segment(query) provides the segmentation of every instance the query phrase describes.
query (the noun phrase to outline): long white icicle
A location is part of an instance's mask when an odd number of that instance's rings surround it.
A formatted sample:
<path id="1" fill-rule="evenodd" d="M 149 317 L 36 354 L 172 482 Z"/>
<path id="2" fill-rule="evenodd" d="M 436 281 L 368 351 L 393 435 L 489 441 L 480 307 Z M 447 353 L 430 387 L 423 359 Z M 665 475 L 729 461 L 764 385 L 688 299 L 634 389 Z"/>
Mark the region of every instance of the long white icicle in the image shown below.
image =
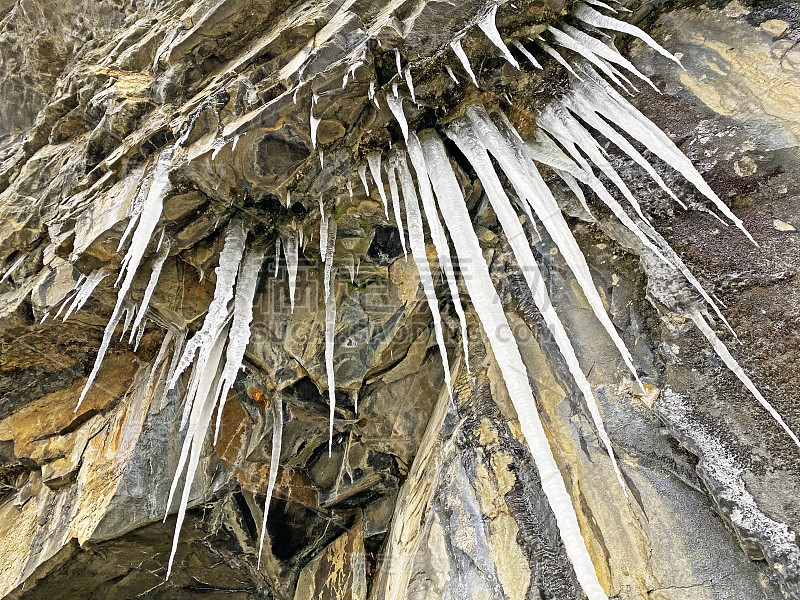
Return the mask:
<path id="1" fill-rule="evenodd" d="M 298 267 L 299 245 L 298 235 L 297 231 L 293 229 L 283 239 L 283 247 L 286 260 L 287 266 L 290 306 L 291 313 L 294 313 L 296 283 Z"/>
<path id="2" fill-rule="evenodd" d="M 392 203 L 393 211 L 398 229 L 400 240 L 404 255 L 407 260 L 407 249 L 405 239 L 405 233 L 402 220 L 399 195 L 396 180 L 394 174 L 394 166 L 390 165 L 387 169 L 388 177 L 388 181 Z"/>
<path id="3" fill-rule="evenodd" d="M 459 59 L 463 67 L 470 77 L 473 83 L 477 87 L 479 87 L 475 74 L 472 69 L 467 56 L 462 47 L 460 38 L 452 41 L 450 44 L 454 52 Z"/>
<path id="4" fill-rule="evenodd" d="M 469 373 L 469 351 L 468 336 L 465 313 L 460 299 L 460 295 L 451 257 L 449 245 L 440 221 L 431 186 L 425 168 L 425 164 L 422 149 L 416 133 L 410 133 L 408 145 L 408 150 L 416 175 L 425 217 L 429 227 L 440 265 L 444 273 L 455 309 L 460 323 L 463 350 L 464 354 L 464 363 Z"/>
<path id="5" fill-rule="evenodd" d="M 611 336 L 613 341 L 621 347 L 626 364 L 636 376 L 630 355 L 606 314 L 590 276 L 587 265 L 575 259 L 575 250 L 582 256 L 554 199 L 545 199 L 525 176 L 527 170 L 536 169 L 531 165 L 522 165 L 508 149 L 508 145 L 483 111 L 471 105 L 467 110 L 467 116 L 481 137 L 484 145 L 481 145 L 470 125 L 462 122 L 455 122 L 448 132 L 475 169 L 512 249 L 538 308 L 552 334 L 574 380 L 583 395 L 600 438 L 605 446 L 622 489 L 626 494 L 625 485 L 591 387 L 582 370 L 572 344 L 560 319 L 553 307 L 542 275 L 523 229 L 486 152 L 487 148 L 491 150 L 521 197 L 526 198 L 543 222 L 564 255 L 572 258 L 567 262 L 576 265 L 576 272 L 585 269 L 581 278 L 576 275 L 587 297 L 597 295 L 593 309 Z"/>
<path id="6" fill-rule="evenodd" d="M 277 395 L 272 399 L 273 421 L 273 427 L 272 444 L 269 477 L 264 509 L 263 514 L 261 532 L 259 541 L 258 566 L 258 570 L 260 568 L 263 545 L 266 533 L 267 520 L 271 501 L 276 483 L 282 444 L 283 422 L 283 404 L 281 396 Z"/>
<path id="7" fill-rule="evenodd" d="M 781 416 L 775 409 L 763 396 L 735 359 L 730 353 L 724 343 L 721 341 L 702 315 L 697 311 L 693 311 L 690 316 L 697 327 L 703 334 L 726 365 L 751 393 L 763 407 L 786 432 L 796 444 L 800 447 L 800 440 L 794 432 L 790 429 Z"/>
<path id="8" fill-rule="evenodd" d="M 380 151 L 373 151 L 366 156 L 372 177 L 384 206 L 386 219 L 388 220 L 388 203 L 382 180 L 381 171 L 381 155 Z"/>
<path id="9" fill-rule="evenodd" d="M 325 339 L 325 360 L 329 400 L 329 457 L 332 452 L 332 444 L 335 409 L 335 383 L 334 360 L 334 351 L 336 316 L 336 303 L 335 292 L 332 288 L 336 274 L 333 268 L 333 263 L 336 235 L 336 223 L 331 216 L 329 227 L 327 258 L 324 273 L 324 292 L 326 312 Z"/>
<path id="10" fill-rule="evenodd" d="M 472 268 L 470 276 L 463 278 L 474 307 L 481 321 L 519 419 L 521 428 L 533 455 L 546 497 L 553 512 L 567 553 L 571 561 L 579 583 L 590 600 L 607 600 L 607 596 L 601 586 L 585 544 L 571 500 L 551 450 L 537 411 L 535 400 L 528 381 L 527 372 L 493 284 L 459 186 L 451 167 L 443 143 L 433 131 L 426 131 L 420 136 L 427 170 L 459 259 L 468 261 Z"/>
<path id="11" fill-rule="evenodd" d="M 442 330 L 441 318 L 438 301 L 425 246 L 423 223 L 412 176 L 408 167 L 406 153 L 400 149 L 396 147 L 390 160 L 399 177 L 404 201 L 412 256 L 416 264 L 425 295 L 432 315 L 435 335 L 440 352 L 444 373 L 444 378 L 448 393 L 452 397 L 450 370 L 446 347 Z"/>
<path id="12" fill-rule="evenodd" d="M 250 324 L 253 318 L 253 303 L 259 274 L 265 257 L 264 252 L 259 249 L 249 250 L 244 257 L 237 280 L 232 321 L 229 334 L 229 340 L 226 350 L 225 362 L 215 395 L 219 405 L 217 413 L 214 443 L 217 442 L 221 426 L 223 411 L 229 391 L 234 384 L 239 371 L 242 367 L 242 363 L 251 334 Z"/>
<path id="13" fill-rule="evenodd" d="M 498 5 L 494 4 L 489 11 L 478 23 L 479 28 L 483 31 L 486 36 L 503 54 L 507 61 L 519 70 L 520 66 L 502 39 L 495 22 Z"/>
<path id="14" fill-rule="evenodd" d="M 163 206 L 163 199 L 168 187 L 174 146 L 165 149 L 159 157 L 154 171 L 153 180 L 144 201 L 136 230 L 133 235 L 130 246 L 123 261 L 120 276 L 124 273 L 124 279 L 119 290 L 115 307 L 105 329 L 102 341 L 92 370 L 80 395 L 75 411 L 79 408 L 98 373 L 104 357 L 113 336 L 114 331 L 122 315 L 123 308 L 138 268 L 155 229 L 161 217 Z"/>

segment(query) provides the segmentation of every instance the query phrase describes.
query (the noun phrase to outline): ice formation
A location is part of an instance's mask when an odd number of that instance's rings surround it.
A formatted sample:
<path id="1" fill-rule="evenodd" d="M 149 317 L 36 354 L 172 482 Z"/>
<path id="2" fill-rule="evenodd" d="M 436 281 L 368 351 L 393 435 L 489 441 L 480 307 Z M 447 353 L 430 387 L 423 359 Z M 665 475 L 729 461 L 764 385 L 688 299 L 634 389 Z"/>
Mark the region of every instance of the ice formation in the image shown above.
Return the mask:
<path id="1" fill-rule="evenodd" d="M 381 154 L 378 150 L 367 154 L 367 159 L 373 181 L 377 188 L 379 194 L 384 206 L 386 219 L 388 219 L 388 203 L 382 180 L 381 171 Z"/>
<path id="2" fill-rule="evenodd" d="M 608 600 L 599 582 L 590 556 L 586 548 L 572 503 L 553 455 L 537 411 L 535 400 L 528 381 L 527 372 L 512 332 L 494 287 L 458 183 L 453 172 L 443 144 L 436 134 L 426 130 L 421 139 L 426 168 L 459 260 L 466 261 L 472 266 L 471 276 L 463 279 L 488 339 L 519 419 L 521 428 L 530 448 L 540 476 L 543 489 L 553 512 L 567 553 L 573 565 L 578 581 L 590 600 Z"/>
<path id="3" fill-rule="evenodd" d="M 399 195 L 396 180 L 394 173 L 395 166 L 390 164 L 391 165 L 387 168 L 388 176 L 388 180 L 390 191 L 390 196 L 392 201 L 393 213 L 395 218 L 395 222 L 398 228 L 399 236 L 404 256 L 407 258 L 407 249 L 406 245 L 404 227 L 403 227 L 401 211 Z"/>
<path id="4" fill-rule="evenodd" d="M 242 363 L 251 334 L 250 326 L 253 318 L 253 304 L 259 274 L 265 257 L 264 252 L 259 249 L 254 249 L 247 252 L 243 259 L 237 281 L 234 301 L 233 316 L 228 336 L 229 340 L 225 353 L 225 362 L 216 391 L 214 395 L 218 404 L 214 443 L 216 444 L 220 430 L 223 411 L 228 393 L 235 382 L 237 376 L 242 367 Z"/>
<path id="5" fill-rule="evenodd" d="M 325 360 L 329 400 L 329 456 L 331 455 L 332 449 L 333 430 L 335 407 L 334 347 L 336 318 L 336 304 L 335 291 L 331 288 L 336 275 L 333 265 L 336 235 L 336 223 L 332 218 L 329 227 L 327 243 L 327 253 L 328 259 L 325 265 L 324 276 L 325 322 Z"/>
<path id="6" fill-rule="evenodd" d="M 27 254 L 23 253 L 18 257 L 6 271 L 0 279 L 0 283 L 5 282 L 11 275 L 24 261 L 27 257 Z"/>
<path id="7" fill-rule="evenodd" d="M 142 207 L 137 226 L 132 238 L 130 246 L 122 262 L 119 279 L 124 278 L 118 293 L 116 305 L 105 329 L 102 341 L 92 370 L 80 395 L 75 411 L 79 408 L 98 373 L 116 327 L 120 320 L 127 297 L 139 266 L 161 216 L 164 196 L 168 188 L 174 145 L 162 152 L 155 167 L 152 181 Z"/>
<path id="8" fill-rule="evenodd" d="M 270 466 L 266 496 L 261 527 L 261 533 L 259 538 L 258 567 L 260 569 L 263 546 L 266 533 L 266 528 L 270 505 L 276 482 L 282 443 L 283 421 L 283 406 L 281 397 L 279 395 L 272 399 L 273 423 L 273 430 Z"/>
<path id="9" fill-rule="evenodd" d="M 65 322 L 71 314 L 81 309 L 85 303 L 97 287 L 111 272 L 104 268 L 93 272 L 88 276 L 79 280 L 80 286 L 76 286 L 77 291 L 62 320 Z"/>
<path id="10" fill-rule="evenodd" d="M 283 238 L 283 246 L 287 267 L 290 307 L 291 312 L 294 313 L 296 283 L 298 266 L 299 243 L 297 230 L 293 229 Z"/>
<path id="11" fill-rule="evenodd" d="M 446 347 L 442 330 L 441 319 L 437 297 L 425 246 L 423 224 L 413 179 L 407 163 L 407 155 L 403 150 L 395 148 L 391 160 L 393 166 L 392 170 L 399 176 L 406 210 L 409 238 L 413 258 L 415 262 L 432 316 L 435 336 L 439 347 L 443 366 L 445 383 L 448 393 L 452 396 L 450 377 L 450 370 Z"/>
<path id="12" fill-rule="evenodd" d="M 450 45 L 456 55 L 460 61 L 463 67 L 470 77 L 473 83 L 477 87 L 479 87 L 474 73 L 469 62 L 469 60 L 464 51 L 460 39 L 453 40 Z"/>
<path id="13" fill-rule="evenodd" d="M 520 65 L 514 57 L 502 39 L 495 22 L 498 5 L 494 4 L 487 14 L 477 23 L 479 27 L 493 44 L 501 51 L 508 62 L 518 69 L 520 69 Z"/>

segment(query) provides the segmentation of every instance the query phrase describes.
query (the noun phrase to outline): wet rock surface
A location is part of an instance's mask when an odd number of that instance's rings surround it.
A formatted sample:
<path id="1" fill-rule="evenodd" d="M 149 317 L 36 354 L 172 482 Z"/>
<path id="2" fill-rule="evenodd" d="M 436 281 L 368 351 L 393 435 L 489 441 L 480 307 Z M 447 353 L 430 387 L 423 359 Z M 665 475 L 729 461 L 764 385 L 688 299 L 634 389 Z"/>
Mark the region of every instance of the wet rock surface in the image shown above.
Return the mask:
<path id="1" fill-rule="evenodd" d="M 355 172 L 367 153 L 403 138 L 384 98 L 399 81 L 394 47 L 413 70 L 416 98 L 403 101 L 411 129 L 436 126 L 473 98 L 503 109 L 522 132 L 534 113 L 566 88 L 563 69 L 542 57 L 543 71 L 513 70 L 474 26 L 486 10 L 485 2 L 286 2 L 263 0 L 74 3 L 55 9 L 36 0 L 2 3 L 0 97 L 9 109 L 0 119 L 0 274 L 10 272 L 0 288 L 0 595 L 12 598 L 246 598 L 368 600 L 495 598 L 513 600 L 583 598 L 497 366 L 473 308 L 467 302 L 471 364 L 464 365 L 457 318 L 451 305 L 441 306 L 454 390 L 451 402 L 419 277 L 371 180 L 366 192 Z M 632 353 L 646 389 L 639 391 L 555 246 L 545 234 L 533 241 L 551 296 L 598 398 L 628 489 L 626 499 L 590 417 L 524 282 L 475 173 L 462 161 L 458 172 L 481 243 L 524 359 L 544 424 L 601 583 L 610 597 L 631 600 L 775 599 L 800 597 L 800 523 L 798 450 L 720 361 L 616 222 L 597 207 L 590 222 L 554 174 L 542 170 L 566 213 L 610 315 Z M 608 153 L 662 234 L 716 298 L 740 339 L 722 336 L 739 362 L 795 431 L 800 430 L 800 233 L 800 116 L 797 49 L 800 10 L 794 3 L 637 3 L 632 18 L 684 62 L 685 72 L 637 42 L 617 42 L 664 95 L 643 89 L 631 100 L 677 143 L 756 237 L 759 249 L 703 209 L 704 201 L 680 176 L 652 160 L 666 181 L 694 210 L 682 211 L 620 156 Z M 167 392 L 171 355 L 160 351 L 166 335 L 199 330 L 213 294 L 225 224 L 235 215 L 249 219 L 260 244 L 272 251 L 278 238 L 303 231 L 294 312 L 290 311 L 285 257 L 261 270 L 246 361 L 225 404 L 218 441 L 208 434 L 171 576 L 164 581 L 178 505 L 166 506 L 184 434 L 179 424 L 186 382 Z M 181 166 L 171 172 L 163 216 L 171 247 L 148 310 L 149 323 L 135 353 L 117 334 L 97 379 L 79 410 L 74 412 L 115 302 L 120 240 L 158 155 L 185 134 Z M 328 401 L 324 354 L 325 308 L 320 243 L 320 201 L 337 224 L 334 437 L 328 453 Z M 497 24 L 504 37 L 535 35 L 567 12 L 572 3 L 525 1 L 499 7 Z M 260 567 L 257 558 L 277 404 L 283 419 L 283 443 Z M 61 322 L 77 282 L 101 267 L 110 271 L 84 306 Z M 475 88 L 447 44 L 460 33 L 482 89 Z M 313 53 L 298 94 L 291 86 L 299 57 Z M 148 278 L 134 281 L 133 299 L 142 300 Z M 310 136 L 309 113 L 320 120 L 315 140 Z M 156 260 L 156 240 L 147 249 L 145 264 Z M 369 81 L 377 81 L 376 104 L 369 99 Z"/>

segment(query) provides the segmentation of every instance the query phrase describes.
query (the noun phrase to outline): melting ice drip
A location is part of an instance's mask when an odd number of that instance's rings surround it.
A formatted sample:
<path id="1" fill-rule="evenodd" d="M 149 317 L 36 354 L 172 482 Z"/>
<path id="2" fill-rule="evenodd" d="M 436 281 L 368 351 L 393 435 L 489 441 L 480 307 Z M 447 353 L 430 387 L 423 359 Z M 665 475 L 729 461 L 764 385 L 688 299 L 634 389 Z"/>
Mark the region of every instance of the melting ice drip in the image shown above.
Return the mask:
<path id="1" fill-rule="evenodd" d="M 572 25 L 560 22 L 532 41 L 572 75 L 571 91 L 540 113 L 534 138 L 525 140 L 502 114 L 489 114 L 481 104 L 473 104 L 444 131 L 474 168 L 511 247 L 536 304 L 584 400 L 624 491 L 625 485 L 592 390 L 565 329 L 548 296 L 543 277 L 518 216 L 520 210 L 535 228 L 538 219 L 565 259 L 593 311 L 636 381 L 638 376 L 630 354 L 605 311 L 585 259 L 535 163 L 549 165 L 575 195 L 588 214 L 592 214 L 580 184 L 585 185 L 640 242 L 642 251 L 684 278 L 727 326 L 723 313 L 665 240 L 658 234 L 584 122 L 600 134 L 647 173 L 674 200 L 684 206 L 632 143 L 638 142 L 685 177 L 752 241 L 741 221 L 721 201 L 675 144 L 596 71 L 628 93 L 636 87 L 623 72 L 656 87 L 613 47 Z M 462 279 L 497 361 L 579 583 L 590 600 L 607 600 L 584 542 L 572 503 L 545 434 L 523 362 L 493 283 L 445 145 L 437 131 L 411 132 L 403 111 L 403 100 L 396 86 L 385 98 L 402 131 L 406 144 L 395 144 L 384 162 L 381 151 L 371 152 L 357 174 L 368 196 L 367 167 L 389 220 L 389 204 L 382 173 L 385 169 L 394 218 L 406 254 L 406 232 L 432 318 L 448 390 L 452 393 L 439 305 L 425 242 L 425 223 L 460 325 L 465 361 L 469 369 L 466 320 L 445 227 L 459 261 L 471 267 Z M 237 219 L 228 226 L 219 260 L 214 296 L 201 329 L 188 342 L 170 330 L 159 353 L 158 363 L 172 343 L 175 351 L 167 376 L 168 388 L 175 388 L 182 373 L 192 366 L 180 427 L 186 432 L 167 507 L 168 513 L 181 476 L 186 470 L 167 577 L 170 573 L 192 486 L 214 410 L 218 411 L 214 442 L 222 426 L 224 402 L 241 368 L 249 340 L 255 293 L 265 253 L 257 249 L 246 250 L 247 229 Z M 173 153 L 173 147 L 163 151 L 149 179 L 148 192 L 137 199 L 128 228 L 119 247 L 134 232 L 118 278 L 122 284 L 95 363 L 78 404 L 93 383 L 118 321 L 133 322 L 131 340 L 141 338 L 148 304 L 170 246 L 162 237 L 152 260 L 150 280 L 137 314 L 128 296 L 134 278 L 159 221 Z M 332 445 L 335 407 L 334 359 L 336 314 L 335 265 L 336 223 L 320 199 L 320 246 L 324 272 L 326 318 L 324 351 L 330 412 L 329 451 Z M 728 367 L 800 447 L 800 441 L 749 379 L 705 319 L 706 306 L 694 306 L 688 314 Z M 640 29 L 579 3 L 571 15 L 594 31 L 605 29 L 635 35 L 668 59 L 678 61 Z M 259 562 L 271 496 L 276 485 L 283 419 L 280 398 L 273 402 L 273 443 L 268 489 L 259 547 Z M 79 309 L 107 273 L 101 270 L 78 281 L 74 295 L 64 300 L 60 312 L 70 301 L 66 316 Z M 477 24 L 491 42 L 516 69 L 522 68 L 496 29 L 496 5 Z M 292 308 L 301 238 L 294 230 L 283 238 Z M 474 86 L 480 85 L 458 37 L 449 44 Z M 510 43 L 532 67 L 542 69 L 538 59 L 517 39 Z M 596 174 L 596 169 L 611 182 L 636 216 L 632 217 Z M 404 71 L 397 52 L 397 71 L 416 103 L 409 66 Z M 512 203 L 494 164 L 510 182 L 518 206 Z M 319 120 L 311 111 L 312 144 L 316 147 Z M 570 61 L 554 45 L 581 57 Z M 617 12 L 599 0 L 589 0 L 594 6 Z M 370 83 L 369 98 L 376 102 L 374 82 Z M 276 269 L 281 241 L 276 239 Z M 345 75 L 344 86 L 356 67 Z M 460 81 L 448 66 L 453 81 Z"/>

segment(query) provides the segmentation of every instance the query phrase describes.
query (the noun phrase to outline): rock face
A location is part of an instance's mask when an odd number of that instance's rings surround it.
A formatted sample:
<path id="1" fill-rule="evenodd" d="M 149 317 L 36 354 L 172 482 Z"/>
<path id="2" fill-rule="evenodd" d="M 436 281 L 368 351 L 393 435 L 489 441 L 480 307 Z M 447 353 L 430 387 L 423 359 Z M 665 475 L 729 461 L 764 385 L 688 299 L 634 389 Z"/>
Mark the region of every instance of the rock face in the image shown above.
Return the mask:
<path id="1" fill-rule="evenodd" d="M 429 307 L 403 237 L 371 178 L 365 191 L 357 172 L 369 154 L 405 137 L 386 99 L 400 84 L 410 130 L 439 127 L 477 99 L 504 112 L 522 133 L 534 135 L 536 112 L 568 89 L 565 69 L 531 42 L 543 70 L 513 68 L 477 26 L 490 2 L 278 0 L 46 2 L 0 0 L 0 100 L 0 321 L 0 596 L 12 598 L 269 598 L 294 600 L 581 599 L 583 595 L 488 339 L 462 285 L 470 352 L 466 364 L 454 305 L 441 304 L 453 394 L 447 392 Z M 541 417 L 600 582 L 610 598 L 668 600 L 800 598 L 800 467 L 798 449 L 713 352 L 630 235 L 586 193 L 595 217 L 588 216 L 553 170 L 541 171 L 568 218 L 612 321 L 632 353 L 644 387 L 635 384 L 557 247 L 544 231 L 532 243 L 552 298 L 595 393 L 629 493 L 623 491 L 578 389 L 534 303 L 475 171 L 456 152 L 453 159 L 487 263 L 527 369 Z M 658 173 L 693 210 L 678 210 L 661 189 L 611 148 L 607 154 L 662 234 L 721 305 L 734 332 L 723 341 L 793 431 L 800 431 L 800 153 L 800 5 L 733 1 L 729 3 L 631 4 L 629 16 L 683 62 L 684 71 L 642 43 L 620 36 L 615 43 L 663 94 L 641 87 L 631 101 L 676 143 L 753 234 L 760 248 L 717 220 L 695 189 L 653 157 Z M 250 244 L 270 255 L 258 281 L 247 356 L 222 411 L 217 442 L 211 424 L 191 490 L 171 577 L 165 579 L 179 502 L 166 506 L 186 430 L 180 427 L 188 376 L 170 391 L 168 381 L 179 340 L 200 330 L 214 294 L 225 230 L 232 217 L 248 222 Z M 93 386 L 75 411 L 115 303 L 127 229 L 165 151 L 175 152 L 160 222 L 168 245 L 162 252 L 156 236 L 145 250 L 143 266 L 164 259 L 135 352 L 120 324 Z M 568 16 L 572 2 L 525 0 L 499 6 L 496 23 L 504 39 L 527 39 Z M 325 348 L 326 310 L 320 209 L 335 227 L 335 409 L 331 447 Z M 276 416 L 283 425 L 276 484 L 258 560 Z M 286 239 L 301 239 L 293 311 L 287 282 Z M 99 281 L 81 309 L 65 314 L 93 272 Z M 449 47 L 459 37 L 481 88 Z M 136 304 L 145 296 L 149 277 L 139 274 L 130 293 Z"/>

